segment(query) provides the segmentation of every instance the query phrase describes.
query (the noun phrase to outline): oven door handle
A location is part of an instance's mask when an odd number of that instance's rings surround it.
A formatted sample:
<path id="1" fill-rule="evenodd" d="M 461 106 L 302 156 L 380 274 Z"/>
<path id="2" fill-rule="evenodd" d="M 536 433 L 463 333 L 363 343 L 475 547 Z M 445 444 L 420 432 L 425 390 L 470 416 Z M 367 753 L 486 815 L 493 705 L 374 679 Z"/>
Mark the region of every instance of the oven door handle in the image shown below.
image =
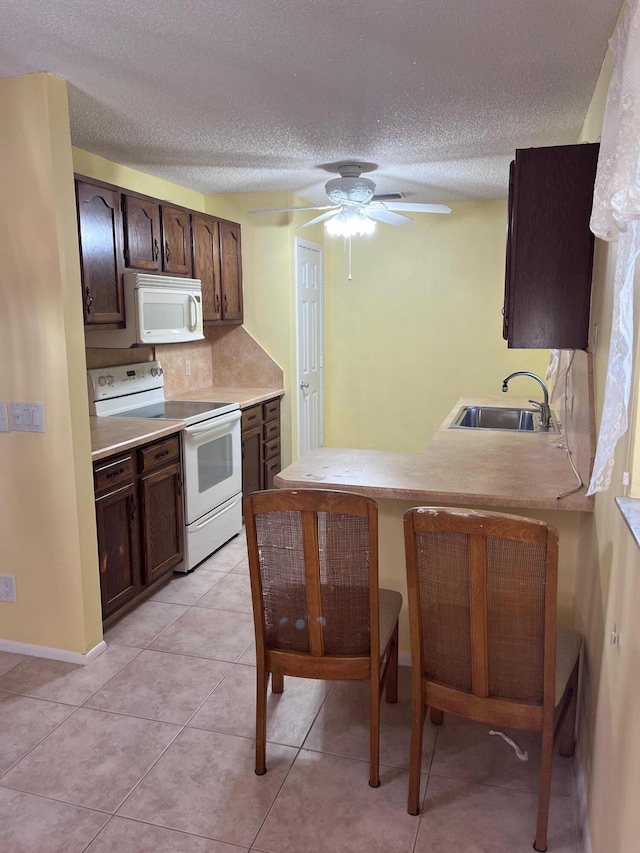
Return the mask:
<path id="1" fill-rule="evenodd" d="M 209 425 L 187 427 L 184 431 L 185 438 L 190 441 L 200 441 L 204 438 L 219 436 L 230 433 L 229 427 L 240 420 L 240 412 L 232 412 L 233 417 L 227 417 L 221 416 L 215 419 L 215 425 L 207 424 Z"/>

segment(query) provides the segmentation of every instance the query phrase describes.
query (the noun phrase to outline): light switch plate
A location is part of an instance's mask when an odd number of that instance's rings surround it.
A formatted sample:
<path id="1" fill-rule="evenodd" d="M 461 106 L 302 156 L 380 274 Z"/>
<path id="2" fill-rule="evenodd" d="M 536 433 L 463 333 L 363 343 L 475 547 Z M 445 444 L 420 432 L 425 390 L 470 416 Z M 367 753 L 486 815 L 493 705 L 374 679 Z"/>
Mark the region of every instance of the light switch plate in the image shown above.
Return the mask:
<path id="1" fill-rule="evenodd" d="M 11 429 L 15 431 L 38 432 L 45 432 L 46 430 L 44 411 L 44 405 L 39 403 L 10 402 Z"/>
<path id="2" fill-rule="evenodd" d="M 6 402 L 0 402 L 0 433 L 3 432 L 7 433 L 9 431 L 8 411 Z"/>

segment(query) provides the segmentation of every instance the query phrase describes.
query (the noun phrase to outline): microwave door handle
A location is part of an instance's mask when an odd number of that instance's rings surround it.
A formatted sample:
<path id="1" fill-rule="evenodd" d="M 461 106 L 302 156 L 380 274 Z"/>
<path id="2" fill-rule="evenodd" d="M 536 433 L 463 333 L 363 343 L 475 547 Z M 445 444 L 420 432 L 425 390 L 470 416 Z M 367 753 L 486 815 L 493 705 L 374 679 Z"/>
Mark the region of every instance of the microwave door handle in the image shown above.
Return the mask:
<path id="1" fill-rule="evenodd" d="M 197 302 L 195 298 L 192 294 L 189 294 L 189 302 L 190 316 L 189 331 L 192 332 L 196 330 L 198 314 L 197 309 Z"/>

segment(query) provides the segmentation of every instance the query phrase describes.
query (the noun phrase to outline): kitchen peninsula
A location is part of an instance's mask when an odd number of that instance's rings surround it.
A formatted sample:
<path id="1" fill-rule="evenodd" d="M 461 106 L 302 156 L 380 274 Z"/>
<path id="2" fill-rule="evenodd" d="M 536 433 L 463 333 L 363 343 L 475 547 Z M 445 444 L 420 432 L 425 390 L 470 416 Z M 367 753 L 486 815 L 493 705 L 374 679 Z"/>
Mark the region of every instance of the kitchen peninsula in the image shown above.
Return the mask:
<path id="1" fill-rule="evenodd" d="M 556 527 L 560 535 L 558 585 L 558 609 L 560 621 L 571 625 L 573 620 L 573 597 L 578 568 L 578 532 L 585 513 L 593 513 L 593 498 L 585 495 L 586 485 L 574 492 L 578 484 L 559 432 L 528 432 L 511 430 L 449 429 L 461 406 L 531 407 L 528 399 L 509 397 L 461 398 L 423 452 L 391 452 L 355 449 L 322 448 L 311 451 L 281 472 L 274 481 L 279 488 L 323 488 L 357 492 L 375 498 L 379 507 L 379 573 L 381 585 L 401 591 L 405 602 L 401 619 L 400 649 L 405 653 L 409 650 L 406 608 L 406 584 L 402 517 L 407 508 L 419 505 L 451 505 L 490 509 L 538 518 Z M 590 404 L 590 371 L 587 353 L 580 353 L 583 393 L 574 399 L 573 417 L 567 425 L 570 445 L 583 481 L 587 482 L 593 447 L 593 425 Z M 565 497 L 558 499 L 558 495 L 572 491 Z"/>

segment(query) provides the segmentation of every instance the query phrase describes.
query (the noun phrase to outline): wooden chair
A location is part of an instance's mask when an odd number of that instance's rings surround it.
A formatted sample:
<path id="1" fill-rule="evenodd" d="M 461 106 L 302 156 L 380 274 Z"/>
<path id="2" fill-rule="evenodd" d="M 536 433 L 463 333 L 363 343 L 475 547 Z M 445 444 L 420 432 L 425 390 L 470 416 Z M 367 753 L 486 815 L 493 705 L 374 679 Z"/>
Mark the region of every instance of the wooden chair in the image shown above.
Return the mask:
<path id="1" fill-rule="evenodd" d="M 398 617 L 403 597 L 397 592 L 378 588 L 377 505 L 373 500 L 356 494 L 314 489 L 308 490 L 275 490 L 252 493 L 244 502 L 256 642 L 257 684 L 256 733 L 256 775 L 265 774 L 267 682 L 270 672 L 273 693 L 282 693 L 285 675 L 332 680 L 370 680 L 370 786 L 379 787 L 379 721 L 381 693 L 386 681 L 386 701 L 397 702 Z"/>
<path id="2" fill-rule="evenodd" d="M 427 507 L 409 510 L 404 516 L 412 667 L 412 728 L 408 812 L 418 815 L 423 724 L 428 706 L 432 723 L 441 724 L 444 711 L 500 727 L 512 727 L 541 733 L 540 781 L 535 851 L 546 851 L 553 743 L 558 733 L 560 754 L 573 755 L 581 635 L 572 629 L 556 626 L 557 572 L 557 531 L 543 522 L 499 513 Z"/>

